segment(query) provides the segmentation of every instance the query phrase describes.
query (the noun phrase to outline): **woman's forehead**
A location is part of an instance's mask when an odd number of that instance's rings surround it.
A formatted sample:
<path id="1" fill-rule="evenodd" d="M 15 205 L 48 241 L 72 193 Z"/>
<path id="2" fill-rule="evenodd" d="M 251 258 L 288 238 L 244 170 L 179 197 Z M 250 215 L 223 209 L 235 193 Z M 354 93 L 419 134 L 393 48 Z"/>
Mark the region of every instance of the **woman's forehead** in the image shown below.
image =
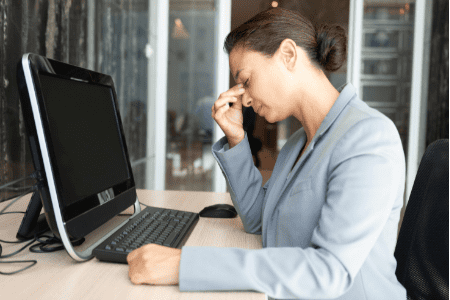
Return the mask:
<path id="1" fill-rule="evenodd" d="M 249 71 L 255 64 L 257 65 L 261 63 L 259 61 L 263 56 L 254 51 L 246 49 L 241 47 L 232 50 L 229 57 L 230 70 L 232 74 L 236 81 L 241 71 L 242 72 Z"/>
<path id="2" fill-rule="evenodd" d="M 238 48 L 232 50 L 229 56 L 230 67 L 232 68 L 232 71 L 236 72 L 237 70 L 237 68 L 241 68 L 240 64 L 241 65 L 245 60 L 244 59 L 246 53 L 242 48 Z"/>

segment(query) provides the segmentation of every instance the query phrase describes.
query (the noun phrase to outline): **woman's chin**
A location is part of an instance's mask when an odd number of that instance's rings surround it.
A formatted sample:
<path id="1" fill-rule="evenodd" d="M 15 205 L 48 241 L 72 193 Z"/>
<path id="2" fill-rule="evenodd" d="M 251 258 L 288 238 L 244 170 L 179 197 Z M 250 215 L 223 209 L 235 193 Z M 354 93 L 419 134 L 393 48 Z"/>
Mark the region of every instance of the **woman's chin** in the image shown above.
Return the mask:
<path id="1" fill-rule="evenodd" d="M 263 117 L 268 123 L 273 124 L 277 122 L 277 120 L 272 119 L 270 115 L 266 115 L 268 116 L 260 116 Z"/>
<path id="2" fill-rule="evenodd" d="M 270 114 L 266 114 L 267 111 L 262 108 L 256 113 L 259 115 L 259 116 L 264 118 L 268 123 L 273 124 L 277 122 L 279 121 L 277 120 L 275 120 Z"/>

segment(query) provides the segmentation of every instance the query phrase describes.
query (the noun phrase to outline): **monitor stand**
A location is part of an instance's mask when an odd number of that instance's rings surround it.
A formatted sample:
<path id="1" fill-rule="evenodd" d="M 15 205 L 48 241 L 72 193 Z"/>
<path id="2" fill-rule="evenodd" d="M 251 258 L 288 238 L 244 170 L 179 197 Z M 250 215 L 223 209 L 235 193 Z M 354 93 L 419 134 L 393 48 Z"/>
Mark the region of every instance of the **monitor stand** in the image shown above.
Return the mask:
<path id="1" fill-rule="evenodd" d="M 28 240 L 38 236 L 45 232 L 50 230 L 46 219 L 44 214 L 40 214 L 42 208 L 42 204 L 40 195 L 39 191 L 35 191 L 32 196 L 27 209 L 23 218 L 17 234 L 16 238 L 20 240 Z"/>

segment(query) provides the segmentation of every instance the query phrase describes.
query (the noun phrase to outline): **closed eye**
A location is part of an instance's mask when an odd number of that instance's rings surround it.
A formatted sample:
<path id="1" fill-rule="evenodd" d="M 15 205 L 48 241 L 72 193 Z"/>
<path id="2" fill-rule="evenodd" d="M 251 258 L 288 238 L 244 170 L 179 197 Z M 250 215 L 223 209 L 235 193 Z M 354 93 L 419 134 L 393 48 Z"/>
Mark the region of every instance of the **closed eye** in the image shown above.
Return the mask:
<path id="1" fill-rule="evenodd" d="M 247 87 L 248 85 L 248 83 L 249 79 L 247 79 L 244 84 L 244 87 Z"/>

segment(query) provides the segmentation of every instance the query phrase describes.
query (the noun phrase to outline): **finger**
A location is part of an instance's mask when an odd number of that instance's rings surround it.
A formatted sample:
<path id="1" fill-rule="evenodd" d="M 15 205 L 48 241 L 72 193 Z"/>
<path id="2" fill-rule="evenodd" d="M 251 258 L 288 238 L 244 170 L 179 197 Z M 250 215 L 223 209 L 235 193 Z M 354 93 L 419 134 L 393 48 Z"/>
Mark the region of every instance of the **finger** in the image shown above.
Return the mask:
<path id="1" fill-rule="evenodd" d="M 234 86 L 225 92 L 220 95 L 221 96 L 227 97 L 228 96 L 237 96 L 242 95 L 245 91 L 245 90 L 242 83 Z"/>
<path id="2" fill-rule="evenodd" d="M 142 284 L 144 281 L 143 279 L 142 281 L 142 276 L 141 276 L 137 274 L 133 274 L 130 278 L 131 282 L 136 285 Z"/>
<path id="3" fill-rule="evenodd" d="M 133 284 L 138 284 L 137 276 L 138 277 L 136 274 L 136 268 L 132 265 L 130 265 L 129 269 L 129 273 L 128 273 L 130 280 Z"/>
<path id="4" fill-rule="evenodd" d="M 135 252 L 137 250 L 135 250 L 131 252 L 127 255 L 127 263 L 130 264 L 133 260 L 136 255 Z"/>
<path id="5" fill-rule="evenodd" d="M 139 256 L 139 250 L 141 248 L 136 249 L 131 252 L 127 255 L 127 261 L 129 265 L 137 256 L 138 254 Z"/>
<path id="6" fill-rule="evenodd" d="M 134 255 L 130 255 L 136 250 L 133 251 L 128 254 L 126 260 L 127 258 L 127 263 L 129 264 L 133 261 L 134 257 Z"/>
<path id="7" fill-rule="evenodd" d="M 230 109 L 230 107 L 226 105 L 223 106 L 216 111 L 215 116 L 214 114 L 215 119 L 221 119 L 224 113 L 229 109 Z"/>
<path id="8" fill-rule="evenodd" d="M 242 110 L 243 103 L 242 105 L 242 103 L 243 97 L 242 95 L 237 97 L 237 101 L 234 103 L 233 104 L 233 108 L 235 109 Z"/>
<path id="9" fill-rule="evenodd" d="M 226 106 L 228 103 L 228 108 L 229 106 L 228 102 L 229 103 L 234 103 L 238 101 L 238 97 L 232 96 L 228 96 L 226 97 L 221 97 L 214 103 L 213 112 L 215 111 L 217 112 L 220 108 Z"/>

